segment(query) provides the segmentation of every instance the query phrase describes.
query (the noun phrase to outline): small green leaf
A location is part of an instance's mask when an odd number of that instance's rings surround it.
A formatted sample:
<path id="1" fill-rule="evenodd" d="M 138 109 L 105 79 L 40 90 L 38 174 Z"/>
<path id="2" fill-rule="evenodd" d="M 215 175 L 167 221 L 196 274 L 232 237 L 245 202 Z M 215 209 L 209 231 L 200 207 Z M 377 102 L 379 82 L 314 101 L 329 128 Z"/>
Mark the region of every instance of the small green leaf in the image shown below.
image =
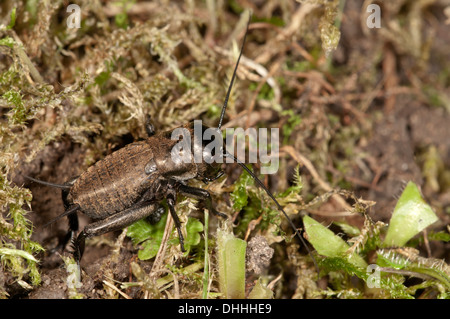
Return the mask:
<path id="1" fill-rule="evenodd" d="M 115 17 L 115 24 L 120 28 L 125 29 L 128 27 L 129 23 L 128 14 L 127 16 L 126 12 L 121 12 L 123 13 L 118 13 Z"/>
<path id="2" fill-rule="evenodd" d="M 13 8 L 11 12 L 11 18 L 10 22 L 5 29 L 10 30 L 14 27 L 16 19 L 16 8 Z"/>
<path id="3" fill-rule="evenodd" d="M 335 221 L 333 223 L 341 228 L 343 232 L 349 236 L 354 237 L 360 235 L 361 233 L 360 229 L 345 222 L 339 222 Z"/>
<path id="4" fill-rule="evenodd" d="M 150 239 L 145 241 L 142 245 L 142 249 L 138 251 L 138 258 L 141 260 L 148 260 L 156 256 L 158 251 L 161 244 L 162 239 L 161 238 L 157 238 L 153 240 Z"/>
<path id="5" fill-rule="evenodd" d="M 165 218 L 160 218 L 162 219 L 156 224 L 152 225 L 144 219 L 138 221 L 134 223 L 128 227 L 127 236 L 130 237 L 135 245 L 140 243 L 152 237 L 158 237 L 158 233 L 164 230 L 165 222 Z M 164 223 L 161 221 L 164 219 Z"/>
<path id="6" fill-rule="evenodd" d="M 35 262 L 39 262 L 34 258 L 36 257 L 33 256 L 29 253 L 23 250 L 17 249 L 7 248 L 3 247 L 1 248 L 0 249 L 0 258 L 2 258 L 4 256 L 23 257 L 22 258 Z"/>
<path id="7" fill-rule="evenodd" d="M 313 219 L 306 215 L 303 219 L 305 230 L 308 236 L 308 240 L 318 252 L 318 253 L 327 257 L 344 257 L 352 264 L 357 267 L 363 268 L 367 267 L 367 265 L 363 258 L 354 252 L 347 256 L 347 251 L 350 247 L 342 238 L 336 235 L 329 229 Z"/>
<path id="8" fill-rule="evenodd" d="M 247 242 L 239 238 L 235 238 L 233 234 L 219 229 L 217 233 L 217 241 L 218 245 L 217 249 L 218 255 L 218 266 L 220 290 L 225 298 L 230 299 L 243 299 L 245 296 L 245 259 Z"/>
<path id="9" fill-rule="evenodd" d="M 252 290 L 249 294 L 247 299 L 272 299 L 274 298 L 274 294 L 272 290 L 266 286 L 261 283 L 261 277 L 256 283 Z"/>
<path id="10" fill-rule="evenodd" d="M 200 234 L 203 230 L 203 225 L 198 219 L 189 217 L 187 222 L 186 225 L 186 231 L 187 235 L 185 241 L 185 247 L 188 251 L 191 247 L 198 245 L 200 242 L 201 238 Z"/>
<path id="11" fill-rule="evenodd" d="M 134 223 L 128 227 L 127 236 L 131 238 L 134 245 L 142 243 L 142 249 L 138 251 L 138 256 L 140 260 L 147 260 L 155 257 L 161 244 L 167 218 L 167 214 L 164 214 L 159 222 L 153 225 L 148 222 L 144 219 L 138 221 Z"/>
<path id="12" fill-rule="evenodd" d="M 413 182 L 409 182 L 398 201 L 393 213 L 384 242 L 384 246 L 391 246 L 402 247 L 413 237 L 430 225 L 438 220 L 437 217 L 429 205 L 423 199 L 417 186 Z"/>
<path id="13" fill-rule="evenodd" d="M 167 218 L 168 214 L 164 214 L 159 222 L 153 225 L 144 219 L 137 221 L 128 227 L 127 236 L 131 238 L 134 245 L 141 244 L 141 248 L 138 253 L 139 260 L 147 260 L 155 257 L 161 244 L 165 228 Z M 203 231 L 203 225 L 197 218 L 188 218 L 186 225 L 186 230 L 185 247 L 187 251 L 200 243 L 201 237 L 199 233 Z"/>

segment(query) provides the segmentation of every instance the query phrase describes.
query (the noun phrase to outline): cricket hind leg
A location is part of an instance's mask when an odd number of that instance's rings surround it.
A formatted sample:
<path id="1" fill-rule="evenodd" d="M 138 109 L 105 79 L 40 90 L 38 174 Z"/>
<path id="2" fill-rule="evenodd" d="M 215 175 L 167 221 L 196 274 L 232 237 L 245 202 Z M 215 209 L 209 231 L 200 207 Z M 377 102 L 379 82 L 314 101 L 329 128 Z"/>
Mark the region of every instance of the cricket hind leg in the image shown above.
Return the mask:
<path id="1" fill-rule="evenodd" d="M 136 204 L 132 207 L 101 220 L 96 221 L 86 226 L 72 242 L 73 254 L 75 261 L 79 264 L 82 258 L 85 248 L 85 240 L 90 237 L 97 236 L 113 231 L 122 229 L 137 221 L 147 217 L 155 212 L 158 208 L 158 204 L 153 202 L 147 202 L 143 201 Z"/>

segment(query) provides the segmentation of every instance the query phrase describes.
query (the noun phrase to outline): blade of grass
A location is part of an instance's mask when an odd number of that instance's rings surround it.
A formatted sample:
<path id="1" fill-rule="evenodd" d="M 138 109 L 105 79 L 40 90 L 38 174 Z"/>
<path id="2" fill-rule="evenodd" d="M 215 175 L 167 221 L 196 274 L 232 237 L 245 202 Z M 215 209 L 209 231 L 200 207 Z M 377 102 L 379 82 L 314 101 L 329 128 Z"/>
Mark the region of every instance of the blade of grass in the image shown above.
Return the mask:
<path id="1" fill-rule="evenodd" d="M 209 213 L 206 209 L 204 215 L 204 242 L 205 240 L 204 249 L 204 262 L 203 283 L 203 289 L 202 298 L 204 299 L 208 299 L 209 276 L 209 262 L 208 245 L 209 217 Z"/>

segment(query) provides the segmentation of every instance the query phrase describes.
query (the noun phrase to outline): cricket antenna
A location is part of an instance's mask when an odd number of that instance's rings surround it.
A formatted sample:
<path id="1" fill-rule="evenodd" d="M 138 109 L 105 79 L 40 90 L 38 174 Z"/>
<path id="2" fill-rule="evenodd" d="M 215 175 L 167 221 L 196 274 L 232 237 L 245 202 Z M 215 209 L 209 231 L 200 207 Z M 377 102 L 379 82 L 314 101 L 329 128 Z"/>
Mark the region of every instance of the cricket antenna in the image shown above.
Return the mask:
<path id="1" fill-rule="evenodd" d="M 269 196 L 275 203 L 280 211 L 281 211 L 287 220 L 297 236 L 305 247 L 313 261 L 315 268 L 319 276 L 319 268 L 315 259 L 305 240 L 304 239 L 290 217 L 287 214 L 279 203 L 274 196 L 258 177 L 254 173 L 253 171 L 248 168 L 245 164 L 233 155 L 226 151 L 223 156 L 231 158 L 250 174 L 258 184 Z"/>
<path id="2" fill-rule="evenodd" d="M 243 50 L 246 38 L 249 28 L 251 17 L 251 13 L 249 13 L 249 19 L 247 25 L 246 31 L 244 36 L 240 52 L 237 60 L 231 80 L 228 89 L 224 102 L 221 113 L 218 126 L 218 130 L 220 130 L 221 129 L 222 123 L 224 117 L 232 87 L 235 79 L 237 70 L 239 63 Z"/>
<path id="3" fill-rule="evenodd" d="M 26 175 L 23 175 L 23 177 L 25 177 L 27 179 L 40 184 L 48 186 L 55 188 L 65 189 L 66 190 L 70 190 L 71 188 L 72 187 L 68 185 L 64 185 L 51 183 L 44 181 L 36 179 Z"/>
<path id="4" fill-rule="evenodd" d="M 255 174 L 242 162 L 229 152 L 225 150 L 223 156 L 231 158 L 250 174 L 257 183 L 269 196 L 272 199 L 288 221 L 295 233 L 307 250 L 312 259 L 312 260 L 319 275 L 319 269 L 316 261 L 304 238 L 301 235 L 299 231 L 291 219 L 287 214 L 271 192 L 269 190 Z M 247 25 L 246 31 L 244 36 L 241 48 L 234 70 L 223 105 L 218 126 L 218 130 L 220 130 L 226 110 L 228 101 L 235 78 L 240 59 L 242 55 L 245 42 L 249 28 L 251 18 L 251 14 L 249 14 L 249 19 Z"/>

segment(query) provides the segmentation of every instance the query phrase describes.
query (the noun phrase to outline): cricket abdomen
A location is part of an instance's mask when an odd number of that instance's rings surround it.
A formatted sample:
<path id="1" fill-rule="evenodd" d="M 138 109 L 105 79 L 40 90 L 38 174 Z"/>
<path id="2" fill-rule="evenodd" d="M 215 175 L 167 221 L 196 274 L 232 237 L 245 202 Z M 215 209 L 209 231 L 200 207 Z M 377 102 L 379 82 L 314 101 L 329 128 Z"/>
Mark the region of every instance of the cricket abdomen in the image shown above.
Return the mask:
<path id="1" fill-rule="evenodd" d="M 78 178 L 70 191 L 69 198 L 74 204 L 79 204 L 83 213 L 94 219 L 102 219 L 117 213 L 131 207 L 141 198 L 142 194 L 145 190 L 145 185 L 151 177 L 145 173 L 145 166 L 153 157 L 153 153 L 151 148 L 147 142 L 137 142 L 128 145 L 104 158 L 93 165 Z M 152 174 L 157 175 L 157 170 Z"/>

